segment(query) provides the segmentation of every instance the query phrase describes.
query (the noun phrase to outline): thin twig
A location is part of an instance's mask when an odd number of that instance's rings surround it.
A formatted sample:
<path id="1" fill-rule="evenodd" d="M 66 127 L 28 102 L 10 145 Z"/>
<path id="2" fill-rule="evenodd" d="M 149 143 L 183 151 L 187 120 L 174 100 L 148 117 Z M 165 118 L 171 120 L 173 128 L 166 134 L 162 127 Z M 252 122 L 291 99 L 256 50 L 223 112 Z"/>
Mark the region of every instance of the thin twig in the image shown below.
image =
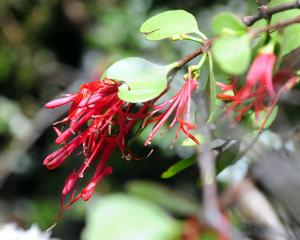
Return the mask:
<path id="1" fill-rule="evenodd" d="M 259 6 L 266 5 L 268 4 L 269 0 L 256 0 L 256 1 Z"/>
<path id="2" fill-rule="evenodd" d="M 189 62 L 195 58 L 203 53 L 203 47 L 202 47 L 200 48 L 199 48 L 194 51 L 190 54 L 177 61 L 178 65 L 178 68 L 181 68 L 182 67 Z"/>
<path id="3" fill-rule="evenodd" d="M 300 0 L 296 0 L 296 1 L 289 3 L 282 4 L 274 7 L 270 8 L 265 5 L 262 6 L 258 9 L 260 10 L 258 14 L 250 16 L 246 16 L 242 18 L 242 20 L 247 26 L 251 26 L 256 22 L 264 18 L 270 19 L 269 18 L 273 15 L 277 13 L 293 9 L 297 9 L 300 8 Z"/>
<path id="4" fill-rule="evenodd" d="M 274 24 L 266 26 L 266 27 L 259 29 L 255 29 L 249 32 L 250 35 L 254 37 L 260 34 L 261 33 L 267 32 L 271 30 L 278 29 L 276 30 L 281 30 L 281 29 L 290 25 L 291 25 L 295 24 L 300 23 L 300 15 L 294 18 L 282 21 L 280 21 Z"/>
<path id="5" fill-rule="evenodd" d="M 181 68 L 189 62 L 198 56 L 204 53 L 205 53 L 209 52 L 212 42 L 213 41 L 209 39 L 204 42 L 202 47 L 195 50 L 191 53 L 181 59 L 177 61 L 178 67 L 179 68 Z"/>

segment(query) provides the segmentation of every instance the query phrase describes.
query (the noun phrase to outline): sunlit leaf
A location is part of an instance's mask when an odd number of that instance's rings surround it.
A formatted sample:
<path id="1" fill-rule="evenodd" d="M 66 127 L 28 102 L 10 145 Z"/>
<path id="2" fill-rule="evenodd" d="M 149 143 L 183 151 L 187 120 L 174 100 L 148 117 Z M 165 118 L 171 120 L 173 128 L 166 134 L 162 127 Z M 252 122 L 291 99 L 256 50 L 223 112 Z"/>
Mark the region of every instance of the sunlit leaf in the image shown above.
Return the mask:
<path id="1" fill-rule="evenodd" d="M 177 66 L 175 65 L 168 65 L 164 66 L 158 65 L 141 58 L 135 57 L 131 57 L 129 58 L 123 59 L 117 62 L 107 69 L 106 74 L 107 78 L 124 82 L 119 88 L 118 96 L 121 99 L 128 102 L 143 102 L 148 101 L 160 95 L 167 87 L 168 73 Z"/>
<path id="2" fill-rule="evenodd" d="M 159 40 L 178 36 L 181 34 L 196 33 L 199 31 L 195 17 L 191 14 L 183 10 L 170 10 L 172 11 L 167 11 L 154 16 L 145 21 L 142 25 L 140 29 L 141 33 L 145 34 L 148 40 Z"/>

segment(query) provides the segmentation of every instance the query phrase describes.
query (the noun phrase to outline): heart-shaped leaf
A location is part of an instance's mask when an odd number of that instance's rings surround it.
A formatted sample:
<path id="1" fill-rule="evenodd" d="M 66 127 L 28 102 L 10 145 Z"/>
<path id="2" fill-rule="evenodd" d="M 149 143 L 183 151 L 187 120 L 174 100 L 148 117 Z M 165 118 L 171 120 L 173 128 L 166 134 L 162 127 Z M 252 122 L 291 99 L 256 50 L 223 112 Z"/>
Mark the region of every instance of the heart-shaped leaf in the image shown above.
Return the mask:
<path id="1" fill-rule="evenodd" d="M 155 64 L 144 59 L 135 57 L 131 57 L 129 58 L 123 59 L 117 62 L 107 69 L 106 74 L 107 78 L 116 80 L 124 82 L 119 88 L 118 94 L 119 98 L 125 101 L 134 103 L 139 102 L 145 102 L 155 98 L 161 94 L 167 87 L 168 73 L 177 66 L 175 64 L 167 65 L 163 66 Z"/>
<path id="2" fill-rule="evenodd" d="M 181 34 L 195 33 L 199 32 L 197 22 L 193 15 L 183 10 L 170 10 L 172 11 L 167 11 L 154 16 L 145 21 L 140 28 L 140 32 L 146 35 L 147 40 L 160 40 L 164 39 L 178 36 Z"/>
<path id="3" fill-rule="evenodd" d="M 225 36 L 221 37 L 215 41 L 212 47 L 213 55 L 217 63 L 218 63 L 222 70 L 230 74 L 237 75 L 243 74 L 247 69 L 250 63 L 251 57 L 250 38 L 246 35 L 239 37 L 233 37 Z"/>

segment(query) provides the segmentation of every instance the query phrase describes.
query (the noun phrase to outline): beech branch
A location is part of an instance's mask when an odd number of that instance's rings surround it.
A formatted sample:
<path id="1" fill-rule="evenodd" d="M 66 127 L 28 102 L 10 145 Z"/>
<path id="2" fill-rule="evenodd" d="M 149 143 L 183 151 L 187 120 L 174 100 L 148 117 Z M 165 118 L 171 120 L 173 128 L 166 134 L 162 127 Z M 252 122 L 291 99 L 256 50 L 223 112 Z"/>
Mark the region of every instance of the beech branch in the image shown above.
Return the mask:
<path id="1" fill-rule="evenodd" d="M 256 22 L 262 19 L 270 19 L 274 14 L 285 11 L 293 9 L 297 9 L 300 8 L 300 0 L 296 0 L 296 1 L 289 3 L 279 5 L 271 8 L 266 5 L 263 5 L 259 7 L 259 13 L 255 15 L 250 16 L 246 16 L 242 18 L 242 20 L 247 26 L 251 26 Z"/>
<path id="2" fill-rule="evenodd" d="M 188 55 L 177 61 L 178 64 L 178 68 L 181 68 L 182 67 L 195 58 L 203 53 L 203 47 L 199 48 L 194 51 Z"/>
<path id="3" fill-rule="evenodd" d="M 250 34 L 251 35 L 254 37 L 261 33 L 267 32 L 271 30 L 276 29 L 280 31 L 281 29 L 290 25 L 291 25 L 295 24 L 300 23 L 300 15 L 296 17 L 291 19 L 280 21 L 274 24 L 268 25 L 265 27 L 260 29 L 254 30 L 251 31 Z"/>
<path id="4" fill-rule="evenodd" d="M 212 40 L 206 40 L 203 44 L 203 46 L 202 47 L 195 50 L 191 53 L 188 55 L 177 61 L 178 65 L 178 68 L 181 68 L 189 62 L 200 55 L 204 53 L 205 53 L 209 52 L 212 42 Z"/>

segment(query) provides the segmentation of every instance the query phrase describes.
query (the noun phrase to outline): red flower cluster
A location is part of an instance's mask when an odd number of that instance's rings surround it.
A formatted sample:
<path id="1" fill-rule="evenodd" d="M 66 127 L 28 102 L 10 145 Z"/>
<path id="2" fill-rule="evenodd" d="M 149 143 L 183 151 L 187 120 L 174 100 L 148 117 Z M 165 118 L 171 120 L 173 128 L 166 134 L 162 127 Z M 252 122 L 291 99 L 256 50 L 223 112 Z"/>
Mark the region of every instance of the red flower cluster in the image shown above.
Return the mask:
<path id="1" fill-rule="evenodd" d="M 257 56 L 252 64 L 246 77 L 246 81 L 244 85 L 241 89 L 238 89 L 237 84 L 237 79 L 233 79 L 231 84 L 227 85 L 220 83 L 216 83 L 222 89 L 222 93 L 218 94 L 218 98 L 225 101 L 229 101 L 228 111 L 230 114 L 234 110 L 237 114 L 235 117 L 236 121 L 240 121 L 244 115 L 248 110 L 253 109 L 255 112 L 257 119 L 259 116 L 259 112 L 266 108 L 266 103 L 265 105 L 266 98 L 269 98 L 270 102 L 273 102 L 276 96 L 273 85 L 273 69 L 276 59 L 275 54 L 271 53 L 262 53 Z"/>
<path id="2" fill-rule="evenodd" d="M 228 102 L 227 114 L 236 113 L 235 118 L 236 121 L 240 121 L 245 114 L 252 109 L 255 113 L 255 118 L 258 119 L 261 111 L 268 108 L 268 113 L 264 120 L 260 129 L 262 129 L 267 119 L 271 113 L 279 99 L 280 96 L 295 85 L 299 78 L 295 76 L 292 71 L 287 69 L 278 71 L 273 77 L 273 71 L 276 60 L 276 55 L 273 53 L 269 53 L 261 52 L 255 59 L 252 64 L 247 75 L 245 84 L 239 89 L 237 84 L 238 78 L 233 77 L 230 84 L 226 84 L 219 82 L 216 84 L 221 88 L 221 92 L 217 95 L 219 99 Z"/>
<path id="3" fill-rule="evenodd" d="M 54 129 L 58 135 L 55 141 L 56 144 L 62 145 L 62 147 L 45 158 L 44 165 L 49 169 L 53 169 L 58 167 L 78 148 L 82 146 L 85 159 L 80 168 L 69 176 L 62 191 L 62 210 L 81 198 L 86 201 L 92 196 L 96 185 L 102 178 L 112 172 L 111 167 L 106 166 L 108 159 L 116 147 L 120 150 L 124 159 L 130 153 L 126 147 L 125 138 L 135 122 L 146 117 L 144 114 L 149 107 L 146 103 L 137 113 L 132 112 L 133 104 L 128 104 L 117 97 L 119 83 L 112 80 L 106 79 L 102 81 L 96 81 L 83 85 L 77 94 L 67 95 L 63 98 L 49 102 L 45 106 L 48 108 L 55 108 L 63 105 L 67 103 L 72 102 L 68 116 L 62 120 L 54 124 Z M 96 169 L 93 176 L 85 188 L 78 193 L 76 184 L 80 178 L 82 178 L 86 170 L 95 160 L 97 156 L 101 156 L 99 161 L 97 162 Z M 67 129 L 62 132 L 55 126 L 59 124 L 67 126 Z M 69 203 L 65 206 L 64 200 L 67 195 L 70 195 Z"/>
<path id="4" fill-rule="evenodd" d="M 182 132 L 199 144 L 198 140 L 188 132 L 196 127 L 189 122 L 191 95 L 199 85 L 193 78 L 186 81 L 181 90 L 173 97 L 162 104 L 155 106 L 152 105 L 158 98 L 143 104 L 138 111 L 134 112 L 134 104 L 126 102 L 118 98 L 117 92 L 120 82 L 108 79 L 100 81 L 94 81 L 83 85 L 77 93 L 65 95 L 64 97 L 50 102 L 45 105 L 48 108 L 55 108 L 71 102 L 70 110 L 67 117 L 54 124 L 54 129 L 58 136 L 54 142 L 62 147 L 48 156 L 44 159 L 44 165 L 49 169 L 54 169 L 58 167 L 77 149 L 81 147 L 84 155 L 84 160 L 80 168 L 70 174 L 66 181 L 62 191 L 61 210 L 57 220 L 58 220 L 63 210 L 68 207 L 81 198 L 85 201 L 89 200 L 93 193 L 98 182 L 104 177 L 112 172 L 112 168 L 106 165 L 111 155 L 116 148 L 120 150 L 123 158 L 127 159 L 133 157 L 130 151 L 126 146 L 125 138 L 135 123 L 140 120 L 144 120 L 146 124 L 156 122 L 155 127 L 145 143 L 149 144 L 152 138 L 168 119 L 171 115 L 175 115 L 169 127 L 173 127 L 177 121 L 179 125 L 176 138 L 181 130 Z M 82 178 L 88 167 L 93 164 L 96 164 L 94 174 L 87 184 L 82 190 L 78 190 L 78 180 Z M 58 125 L 67 126 L 64 131 L 59 130 Z M 66 205 L 65 200 L 68 195 L 70 197 Z M 157 117 L 156 115 L 159 111 L 163 111 Z M 96 160 L 100 155 L 100 160 Z M 153 111 L 149 112 L 152 107 Z"/>

